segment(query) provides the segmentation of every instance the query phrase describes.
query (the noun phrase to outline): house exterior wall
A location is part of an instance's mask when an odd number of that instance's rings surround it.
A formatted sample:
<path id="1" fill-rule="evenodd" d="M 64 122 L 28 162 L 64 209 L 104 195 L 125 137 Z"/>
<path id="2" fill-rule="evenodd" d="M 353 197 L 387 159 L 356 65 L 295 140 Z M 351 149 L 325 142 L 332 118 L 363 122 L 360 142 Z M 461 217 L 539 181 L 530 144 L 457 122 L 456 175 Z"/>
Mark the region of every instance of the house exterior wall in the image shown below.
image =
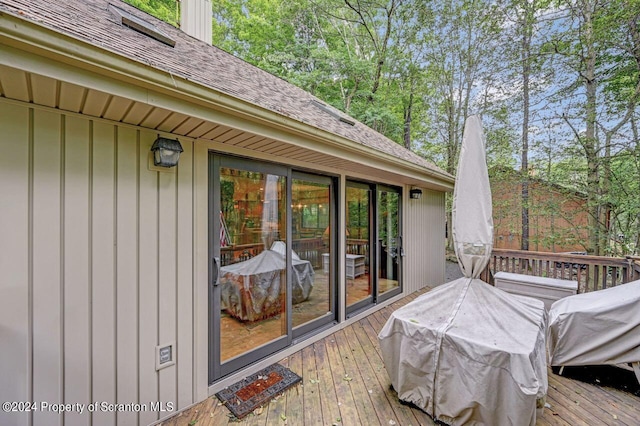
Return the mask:
<path id="1" fill-rule="evenodd" d="M 0 169 L 2 175 L 0 213 L 0 260 L 3 280 L 0 313 L 4 362 L 0 362 L 0 397 L 3 401 L 96 402 L 132 403 L 172 402 L 177 410 L 194 402 L 193 369 L 193 194 L 192 175 L 193 148 L 189 140 L 181 140 L 184 149 L 179 168 L 171 174 L 148 171 L 147 156 L 157 133 L 0 101 L 1 150 Z M 91 415 L 95 424 L 147 424 L 157 419 L 159 412 L 102 412 L 67 415 L 38 411 L 32 413 L 34 424 L 89 424 Z M 155 345 L 176 341 L 178 364 L 155 371 Z M 27 424 L 27 416 L 12 415 L 0 421 L 2 425 Z"/>
<path id="2" fill-rule="evenodd" d="M 445 193 L 424 189 L 421 199 L 409 199 L 408 188 L 405 192 L 406 219 L 404 226 L 405 254 L 405 292 L 408 294 L 429 285 L 435 285 L 443 283 L 445 279 L 445 264 L 444 260 L 446 239 L 445 238 Z"/>
<path id="3" fill-rule="evenodd" d="M 588 239 L 588 216 L 585 199 L 569 191 L 561 191 L 551 186 L 533 180 L 529 186 L 530 201 L 529 214 L 529 249 L 534 251 L 553 252 L 586 251 Z M 519 250 L 521 246 L 522 231 L 521 200 L 522 184 L 509 175 L 505 177 L 493 177 L 491 182 L 492 190 L 494 226 L 494 248 Z"/>
<path id="4" fill-rule="evenodd" d="M 210 392 L 207 381 L 208 340 L 207 285 L 208 150 L 212 144 L 179 137 L 184 149 L 178 167 L 167 172 L 148 170 L 149 150 L 158 132 L 0 98 L 0 153 L 0 268 L 1 272 L 0 327 L 3 348 L 0 375 L 3 379 L 0 394 L 1 401 L 36 401 L 84 403 L 102 402 L 145 405 L 149 411 L 66 414 L 39 411 L 23 415 L 0 413 L 0 425 L 43 424 L 148 424 L 205 398 Z M 405 243 L 404 294 L 444 280 L 444 193 L 423 189 L 422 200 L 404 199 L 404 229 Z M 176 365 L 156 371 L 156 346 L 175 342 Z M 164 412 L 152 411 L 150 403 L 164 402 Z"/>

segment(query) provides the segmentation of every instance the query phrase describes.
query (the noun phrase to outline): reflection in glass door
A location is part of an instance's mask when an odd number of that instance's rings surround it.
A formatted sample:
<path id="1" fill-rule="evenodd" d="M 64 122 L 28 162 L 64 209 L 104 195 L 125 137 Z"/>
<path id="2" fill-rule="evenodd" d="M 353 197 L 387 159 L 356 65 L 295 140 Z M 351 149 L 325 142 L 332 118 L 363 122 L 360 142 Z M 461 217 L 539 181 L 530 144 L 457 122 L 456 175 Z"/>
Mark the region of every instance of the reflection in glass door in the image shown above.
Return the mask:
<path id="1" fill-rule="evenodd" d="M 285 169 L 270 166 L 266 169 L 254 164 L 239 160 L 214 157 L 212 172 L 212 203 L 210 207 L 210 217 L 212 264 L 212 329 L 210 335 L 212 340 L 211 355 L 210 381 L 214 380 L 289 344 L 289 304 L 287 294 L 287 259 L 286 255 L 287 203 L 287 173 Z"/>
<path id="2" fill-rule="evenodd" d="M 335 296 L 334 285 L 332 237 L 331 231 L 334 227 L 335 216 L 334 209 L 333 179 L 327 177 L 295 172 L 292 181 L 292 254 L 293 273 L 292 280 L 292 319 L 295 338 L 321 325 L 335 320 Z M 305 275 L 304 271 L 297 270 L 297 264 L 311 264 L 312 276 Z M 312 280 L 312 290 L 302 294 L 305 280 Z"/>
<path id="3" fill-rule="evenodd" d="M 400 273 L 402 249 L 402 241 L 400 231 L 400 211 L 401 203 L 400 190 L 382 186 L 378 186 L 376 207 L 377 211 L 377 231 L 378 245 L 377 250 L 378 262 L 377 287 L 379 296 L 384 294 L 386 298 L 396 294 L 400 291 Z"/>
<path id="4" fill-rule="evenodd" d="M 345 257 L 346 279 L 346 294 L 347 314 L 373 303 L 373 285 L 370 273 L 371 264 L 370 259 L 371 206 L 371 190 L 369 185 L 353 182 L 347 182 L 346 193 L 346 253 Z"/>
<path id="5" fill-rule="evenodd" d="M 332 255 L 335 251 L 335 178 L 292 171 L 289 167 L 211 154 L 210 161 L 209 246 L 211 261 L 210 266 L 209 383 L 214 381 L 292 344 L 293 340 L 305 336 L 336 319 L 335 262 Z"/>

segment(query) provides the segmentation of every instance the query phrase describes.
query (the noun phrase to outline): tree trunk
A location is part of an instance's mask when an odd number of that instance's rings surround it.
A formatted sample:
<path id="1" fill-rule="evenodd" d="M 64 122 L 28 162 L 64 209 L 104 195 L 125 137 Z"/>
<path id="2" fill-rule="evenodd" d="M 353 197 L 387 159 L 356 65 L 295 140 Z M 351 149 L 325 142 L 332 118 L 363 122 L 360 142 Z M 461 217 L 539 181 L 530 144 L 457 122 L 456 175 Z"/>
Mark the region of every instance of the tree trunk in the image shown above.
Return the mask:
<path id="1" fill-rule="evenodd" d="M 458 145 L 456 136 L 455 111 L 455 103 L 453 97 L 453 87 L 450 87 L 451 91 L 448 101 L 447 110 L 448 143 L 447 148 L 447 162 L 446 171 L 454 176 L 456 172 L 456 161 L 458 149 Z M 449 250 L 453 250 L 452 219 L 452 215 L 451 208 L 447 208 L 447 217 L 448 231 L 447 246 Z M 452 200 L 452 194 L 447 194 L 447 202 L 448 206 L 451 206 Z"/>
<path id="2" fill-rule="evenodd" d="M 601 255 L 600 239 L 601 225 L 601 197 L 599 171 L 598 149 L 596 136 L 597 104 L 597 84 L 595 76 L 596 70 L 596 55 L 592 14 L 589 4 L 584 4 L 583 8 L 584 24 L 584 40 L 586 52 L 584 77 L 586 97 L 585 116 L 586 116 L 585 125 L 586 129 L 585 133 L 584 148 L 588 166 L 587 186 L 589 217 L 589 251 L 594 255 Z"/>
<path id="3" fill-rule="evenodd" d="M 404 132 L 403 137 L 404 145 L 406 149 L 411 150 L 411 124 L 412 118 L 413 96 L 413 84 L 412 82 L 411 92 L 410 92 L 408 105 L 405 107 L 404 118 Z"/>
<path id="4" fill-rule="evenodd" d="M 529 251 L 529 179 L 528 166 L 528 155 L 529 143 L 528 139 L 530 106 L 530 89 L 529 84 L 531 68 L 530 65 L 530 58 L 531 42 L 530 31 L 529 12 L 525 11 L 523 23 L 522 53 L 523 105 L 522 144 L 521 171 L 521 230 L 522 234 L 521 239 L 521 250 Z"/>

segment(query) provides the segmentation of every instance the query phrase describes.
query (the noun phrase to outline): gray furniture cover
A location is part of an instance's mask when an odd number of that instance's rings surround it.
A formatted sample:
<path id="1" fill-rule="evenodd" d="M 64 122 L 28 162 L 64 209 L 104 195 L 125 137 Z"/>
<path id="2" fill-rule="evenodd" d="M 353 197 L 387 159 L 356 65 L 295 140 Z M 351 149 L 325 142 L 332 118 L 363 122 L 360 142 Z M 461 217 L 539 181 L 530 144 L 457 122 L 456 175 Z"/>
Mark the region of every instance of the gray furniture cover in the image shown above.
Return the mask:
<path id="1" fill-rule="evenodd" d="M 548 342 L 551 366 L 619 364 L 640 362 L 640 280 L 607 289 L 565 297 L 552 305 L 549 314 Z"/>
<path id="2" fill-rule="evenodd" d="M 545 310 L 542 302 L 535 299 L 512 295 L 489 285 L 480 280 L 463 277 L 434 289 L 394 312 L 379 334 L 381 349 L 386 369 L 400 400 L 411 402 L 436 419 L 448 424 L 521 425 L 534 425 L 538 414 L 536 409 L 543 407 L 547 389 L 547 374 L 545 344 Z"/>
<path id="3" fill-rule="evenodd" d="M 491 198 L 480 119 L 473 115 L 467 120 L 454 192 L 452 229 L 457 258 L 464 277 L 431 290 L 393 313 L 378 336 L 385 366 L 399 399 L 413 403 L 437 420 L 450 424 L 517 425 L 535 425 L 537 408 L 543 408 L 547 389 L 547 375 L 545 345 L 546 315 L 543 303 L 538 300 L 509 294 L 477 279 L 489 260 L 492 249 L 493 233 Z"/>
<path id="4" fill-rule="evenodd" d="M 255 321 L 273 316 L 282 312 L 284 301 L 281 287 L 284 283 L 284 271 L 286 267 L 285 257 L 278 250 L 277 246 L 272 250 L 265 250 L 254 257 L 245 261 L 222 267 L 220 267 L 221 305 L 230 315 L 245 321 Z M 309 261 L 302 260 L 293 252 L 292 259 L 292 298 L 294 304 L 302 302 L 308 298 L 313 287 L 314 277 L 314 271 Z"/>

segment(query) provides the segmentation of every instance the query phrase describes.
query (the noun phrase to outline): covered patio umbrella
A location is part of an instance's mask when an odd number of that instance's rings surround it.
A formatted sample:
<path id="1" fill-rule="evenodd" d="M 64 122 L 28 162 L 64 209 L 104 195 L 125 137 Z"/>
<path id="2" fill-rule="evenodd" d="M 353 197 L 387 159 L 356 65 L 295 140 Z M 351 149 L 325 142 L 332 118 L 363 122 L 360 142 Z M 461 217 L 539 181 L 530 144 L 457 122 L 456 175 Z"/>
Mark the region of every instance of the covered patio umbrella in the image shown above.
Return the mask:
<path id="1" fill-rule="evenodd" d="M 434 418 L 448 424 L 535 425 L 537 409 L 543 407 L 547 388 L 545 345 L 546 316 L 543 303 L 538 300 L 510 295 L 477 279 L 491 257 L 493 228 L 490 189 L 485 157 L 485 149 L 480 118 L 472 115 L 466 122 L 455 186 L 453 206 L 453 233 L 456 255 L 464 277 L 441 286 L 421 296 L 393 313 L 378 336 L 385 366 L 400 400 L 415 404 Z"/>

